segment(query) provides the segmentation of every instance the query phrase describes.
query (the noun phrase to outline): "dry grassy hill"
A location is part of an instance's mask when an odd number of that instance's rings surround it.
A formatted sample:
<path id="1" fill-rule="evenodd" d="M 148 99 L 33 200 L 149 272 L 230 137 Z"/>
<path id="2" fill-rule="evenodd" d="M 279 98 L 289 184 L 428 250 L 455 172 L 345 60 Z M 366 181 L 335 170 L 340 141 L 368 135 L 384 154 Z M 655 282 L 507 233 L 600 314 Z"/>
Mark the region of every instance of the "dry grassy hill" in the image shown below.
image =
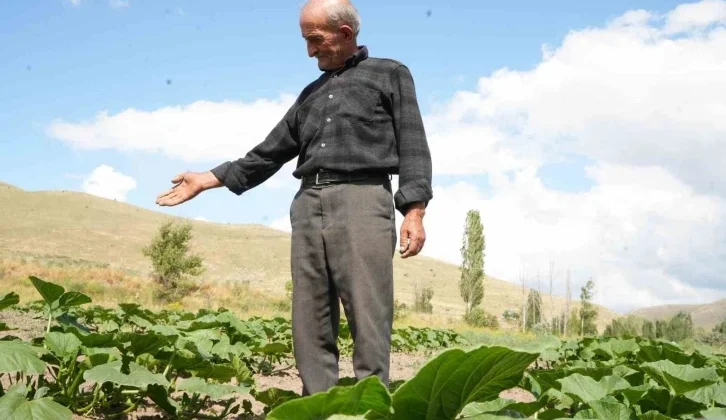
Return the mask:
<path id="1" fill-rule="evenodd" d="M 170 216 L 131 205 L 78 192 L 60 191 L 29 192 L 0 182 L 0 206 L 3 222 L 0 226 L 0 256 L 78 259 L 108 264 L 144 275 L 150 272 L 150 264 L 140 251 L 151 239 L 159 225 Z M 201 254 L 205 261 L 207 278 L 222 281 L 248 282 L 250 286 L 271 294 L 284 295 L 284 284 L 289 278 L 290 234 L 259 225 L 228 225 L 184 219 L 193 225 L 192 252 Z M 407 260 L 395 258 L 394 267 L 396 299 L 408 303 L 413 301 L 414 287 L 432 287 L 435 292 L 433 301 L 434 311 L 438 315 L 456 317 L 463 313 L 464 307 L 458 291 L 459 270 L 457 266 L 422 256 Z M 487 311 L 500 316 L 505 309 L 520 307 L 522 300 L 522 287 L 494 278 L 486 278 L 484 305 Z M 549 297 L 543 297 L 544 313 L 548 316 L 561 312 L 564 307 L 564 298 L 555 296 L 551 306 Z M 601 307 L 598 325 L 600 329 L 620 314 Z"/>
<path id="2" fill-rule="evenodd" d="M 695 325 L 700 326 L 710 331 L 716 325 L 726 319 L 726 298 L 718 301 L 706 304 L 698 305 L 668 305 L 656 306 L 633 311 L 632 314 L 638 316 L 651 320 L 664 319 L 669 319 L 676 315 L 679 311 L 689 312 Z"/>

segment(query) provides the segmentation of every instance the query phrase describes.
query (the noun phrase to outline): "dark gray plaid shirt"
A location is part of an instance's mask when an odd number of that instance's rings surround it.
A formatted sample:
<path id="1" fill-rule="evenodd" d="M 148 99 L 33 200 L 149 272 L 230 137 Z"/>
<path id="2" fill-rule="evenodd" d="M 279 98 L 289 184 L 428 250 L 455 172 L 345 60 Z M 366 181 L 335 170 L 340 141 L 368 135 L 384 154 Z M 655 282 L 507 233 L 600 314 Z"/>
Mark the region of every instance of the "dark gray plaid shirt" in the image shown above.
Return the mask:
<path id="1" fill-rule="evenodd" d="M 431 157 L 417 100 L 413 79 L 407 67 L 396 60 L 368 57 L 368 49 L 364 46 L 347 60 L 343 69 L 336 71 L 327 71 L 304 89 L 296 101 L 263 142 L 254 147 L 246 156 L 233 162 L 228 161 L 212 169 L 212 173 L 231 191 L 239 195 L 265 181 L 286 163 L 298 155 L 297 169 L 292 173 L 295 178 L 314 174 L 321 169 L 346 172 L 373 171 L 399 175 L 399 187 L 394 196 L 395 207 L 403 214 L 410 203 L 423 202 L 427 205 L 433 196 L 431 184 L 432 172 Z"/>

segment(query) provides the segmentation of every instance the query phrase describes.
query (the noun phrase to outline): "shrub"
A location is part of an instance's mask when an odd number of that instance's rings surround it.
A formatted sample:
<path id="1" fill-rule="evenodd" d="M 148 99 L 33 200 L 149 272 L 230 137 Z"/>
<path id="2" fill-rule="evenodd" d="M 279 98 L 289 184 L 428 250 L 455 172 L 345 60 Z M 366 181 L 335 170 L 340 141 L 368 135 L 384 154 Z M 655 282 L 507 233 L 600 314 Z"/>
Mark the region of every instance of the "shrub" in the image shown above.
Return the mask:
<path id="1" fill-rule="evenodd" d="M 416 289 L 414 293 L 415 295 L 414 307 L 413 308 L 414 312 L 427 313 L 432 313 L 433 308 L 431 302 L 431 300 L 434 294 L 433 289 L 426 287 L 420 293 Z"/>
<path id="2" fill-rule="evenodd" d="M 198 288 L 188 276 L 198 276 L 204 271 L 202 265 L 202 257 L 195 255 L 188 255 L 192 227 L 189 223 L 177 225 L 172 221 L 167 221 L 160 226 L 157 233 L 149 246 L 142 248 L 143 255 L 151 259 L 153 270 L 152 276 L 157 285 L 154 295 L 155 299 L 164 302 L 173 302 L 181 299 Z"/>
<path id="3" fill-rule="evenodd" d="M 393 314 L 393 319 L 396 320 L 400 319 L 407 315 L 408 311 L 408 307 L 405 303 L 401 303 L 397 300 L 394 301 Z"/>
<path id="4" fill-rule="evenodd" d="M 495 315 L 486 313 L 481 307 L 475 307 L 477 308 L 472 308 L 470 312 L 466 315 L 464 317 L 465 322 L 470 325 L 476 327 L 480 327 L 491 328 L 495 329 L 499 327 L 498 319 Z"/>

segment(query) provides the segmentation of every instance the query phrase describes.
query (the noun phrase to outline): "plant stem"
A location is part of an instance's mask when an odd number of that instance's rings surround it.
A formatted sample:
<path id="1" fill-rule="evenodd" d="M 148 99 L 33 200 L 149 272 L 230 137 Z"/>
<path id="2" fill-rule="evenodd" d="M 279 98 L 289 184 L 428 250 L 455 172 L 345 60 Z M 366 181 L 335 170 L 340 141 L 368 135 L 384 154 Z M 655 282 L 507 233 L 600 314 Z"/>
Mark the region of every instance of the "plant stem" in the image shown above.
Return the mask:
<path id="1" fill-rule="evenodd" d="M 672 394 L 671 393 L 669 403 L 667 409 L 667 413 L 666 413 L 668 417 L 671 417 L 672 406 L 673 406 L 675 400 L 675 396 Z"/>
<path id="2" fill-rule="evenodd" d="M 88 411 L 93 408 L 98 401 L 100 397 L 100 393 L 101 389 L 100 385 L 97 383 L 95 386 L 93 399 L 89 405 L 80 409 L 76 410 L 77 413 L 84 413 Z"/>
<path id="3" fill-rule="evenodd" d="M 81 380 L 82 379 L 83 371 L 81 368 L 76 375 L 71 385 L 66 391 L 66 395 L 70 398 L 74 398 Z"/>
<path id="4" fill-rule="evenodd" d="M 46 333 L 48 333 L 50 332 L 52 317 L 52 312 L 49 311 L 48 321 L 46 331 Z"/>

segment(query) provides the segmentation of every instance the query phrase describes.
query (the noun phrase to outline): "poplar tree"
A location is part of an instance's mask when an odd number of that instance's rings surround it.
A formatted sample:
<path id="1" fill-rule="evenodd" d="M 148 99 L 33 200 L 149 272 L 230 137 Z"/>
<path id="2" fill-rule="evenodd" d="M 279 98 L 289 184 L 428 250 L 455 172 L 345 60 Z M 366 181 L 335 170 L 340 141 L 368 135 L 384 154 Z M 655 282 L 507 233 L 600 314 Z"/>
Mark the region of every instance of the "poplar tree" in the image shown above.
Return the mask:
<path id="1" fill-rule="evenodd" d="M 466 222 L 461 251 L 462 260 L 461 267 L 460 292 L 462 298 L 467 305 L 466 310 L 466 316 L 470 313 L 472 309 L 479 305 L 483 301 L 484 289 L 483 283 L 484 275 L 484 255 L 485 243 L 479 210 L 469 210 L 467 213 Z"/>

